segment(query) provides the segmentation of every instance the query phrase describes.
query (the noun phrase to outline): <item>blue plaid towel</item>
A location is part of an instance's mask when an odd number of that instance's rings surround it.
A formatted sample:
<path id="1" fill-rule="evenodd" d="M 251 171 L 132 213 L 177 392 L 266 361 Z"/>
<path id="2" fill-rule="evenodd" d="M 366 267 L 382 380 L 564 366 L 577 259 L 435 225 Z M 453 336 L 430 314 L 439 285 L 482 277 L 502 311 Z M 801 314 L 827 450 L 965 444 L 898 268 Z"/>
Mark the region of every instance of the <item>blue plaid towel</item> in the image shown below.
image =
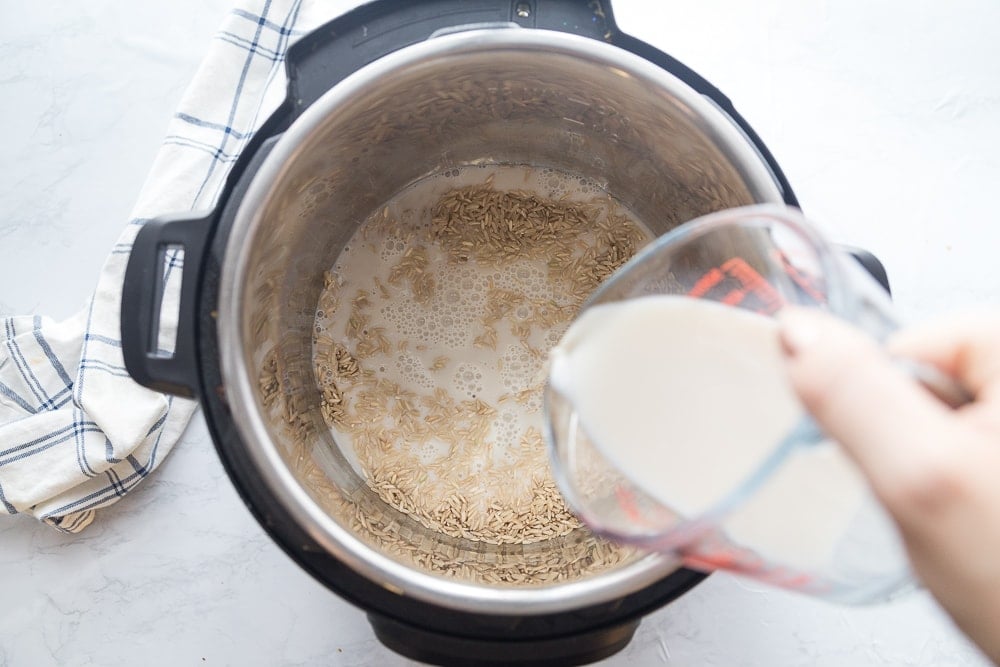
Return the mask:
<path id="1" fill-rule="evenodd" d="M 158 394 L 134 384 L 124 368 L 119 337 L 119 303 L 124 270 L 135 234 L 144 221 L 155 215 L 210 207 L 216 201 L 229 169 L 261 122 L 275 109 L 285 95 L 284 54 L 292 39 L 336 15 L 353 2 L 305 2 L 301 0 L 243 0 L 227 17 L 175 115 L 129 222 L 103 267 L 93 297 L 82 312 L 66 321 L 56 322 L 44 317 L 14 317 L 0 320 L 0 507 L 9 514 L 29 513 L 64 532 L 79 532 L 93 521 L 96 509 L 115 503 L 154 470 L 176 443 L 196 407 L 194 402 Z M 179 270 L 167 274 L 166 314 L 178 296 Z M 162 340 L 172 340 L 174 323 L 163 321 Z"/>

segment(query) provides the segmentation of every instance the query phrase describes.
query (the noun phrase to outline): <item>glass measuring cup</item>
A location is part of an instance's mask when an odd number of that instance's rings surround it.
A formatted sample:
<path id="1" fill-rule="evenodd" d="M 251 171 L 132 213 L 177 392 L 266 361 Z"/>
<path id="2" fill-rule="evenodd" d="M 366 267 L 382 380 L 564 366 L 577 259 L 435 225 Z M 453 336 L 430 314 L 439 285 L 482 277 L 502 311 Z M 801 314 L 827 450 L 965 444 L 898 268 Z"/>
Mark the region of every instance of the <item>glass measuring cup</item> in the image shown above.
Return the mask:
<path id="1" fill-rule="evenodd" d="M 586 414 L 578 412 L 572 384 L 562 365 L 575 339 L 573 326 L 553 352 L 545 399 L 546 419 L 554 476 L 569 505 L 588 527 L 614 540 L 680 556 L 689 567 L 705 570 L 725 569 L 781 587 L 844 602 L 867 602 L 886 598 L 911 587 L 910 569 L 895 528 L 852 463 L 834 442 L 829 441 L 797 403 L 782 413 L 764 397 L 748 392 L 744 400 L 758 424 L 779 420 L 777 435 L 751 448 L 741 440 L 740 423 L 718 430 L 728 414 L 712 410 L 719 384 L 692 378 L 682 408 L 703 416 L 705 429 L 731 436 L 709 455 L 697 455 L 685 447 L 691 433 L 671 433 L 672 421 L 690 423 L 690 415 L 671 414 L 671 406 L 654 395 L 625 397 L 648 414 L 657 412 L 656 450 L 638 451 L 627 465 L 622 455 L 591 435 Z M 769 319 L 787 305 L 821 308 L 856 325 L 880 341 L 898 326 L 887 293 L 853 257 L 824 240 L 796 209 L 765 205 L 731 209 L 699 218 L 663 236 L 624 266 L 588 300 L 578 320 L 623 302 L 666 295 L 714 302 L 716 309 L 736 308 Z M 956 385 L 927 368 L 911 365 L 908 369 L 950 404 L 966 400 Z M 774 361 L 772 378 L 784 373 L 779 361 Z M 608 390 L 628 394 L 628 387 L 608 386 Z M 669 485 L 690 490 L 671 495 Z"/>

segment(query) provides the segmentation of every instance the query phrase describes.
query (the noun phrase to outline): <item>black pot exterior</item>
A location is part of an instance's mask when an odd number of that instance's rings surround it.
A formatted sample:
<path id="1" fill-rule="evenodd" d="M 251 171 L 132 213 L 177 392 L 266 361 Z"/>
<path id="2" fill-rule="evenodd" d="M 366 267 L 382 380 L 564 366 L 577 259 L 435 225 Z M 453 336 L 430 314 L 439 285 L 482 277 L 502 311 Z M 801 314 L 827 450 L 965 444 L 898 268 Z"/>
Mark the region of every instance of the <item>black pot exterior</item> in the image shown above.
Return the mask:
<path id="1" fill-rule="evenodd" d="M 705 578 L 704 574 L 682 568 L 653 584 L 610 602 L 559 613 L 517 616 L 468 613 L 430 604 L 392 592 L 355 572 L 325 551 L 276 502 L 247 457 L 228 405 L 220 367 L 219 338 L 216 326 L 220 279 L 226 246 L 236 211 L 253 175 L 278 138 L 305 108 L 347 75 L 382 56 L 460 24 L 511 25 L 571 32 L 610 43 L 632 52 L 671 72 L 698 92 L 712 99 L 743 131 L 766 162 L 787 204 L 798 204 L 773 156 L 724 95 L 695 73 L 666 54 L 617 30 L 608 2 L 588 0 L 425 0 L 421 2 L 383 0 L 366 4 L 307 35 L 289 49 L 287 65 L 290 93 L 281 107 L 266 121 L 235 165 L 216 210 L 200 217 L 208 232 L 190 257 L 200 257 L 200 265 L 188 264 L 185 279 L 195 286 L 182 308 L 189 313 L 177 335 L 193 352 L 179 359 L 154 364 L 140 352 L 150 326 L 135 328 L 125 340 L 127 368 L 141 383 L 177 393 L 198 395 L 218 454 L 244 502 L 273 540 L 295 561 L 321 583 L 368 613 L 377 637 L 392 650 L 412 658 L 436 664 L 584 664 L 609 656 L 628 644 L 643 616 L 679 597 Z M 147 281 L 140 277 L 127 283 L 122 309 L 132 317 L 148 310 Z M 151 227 L 143 244 L 153 247 L 156 231 Z M 139 268 L 147 258 L 135 255 L 133 263 Z"/>

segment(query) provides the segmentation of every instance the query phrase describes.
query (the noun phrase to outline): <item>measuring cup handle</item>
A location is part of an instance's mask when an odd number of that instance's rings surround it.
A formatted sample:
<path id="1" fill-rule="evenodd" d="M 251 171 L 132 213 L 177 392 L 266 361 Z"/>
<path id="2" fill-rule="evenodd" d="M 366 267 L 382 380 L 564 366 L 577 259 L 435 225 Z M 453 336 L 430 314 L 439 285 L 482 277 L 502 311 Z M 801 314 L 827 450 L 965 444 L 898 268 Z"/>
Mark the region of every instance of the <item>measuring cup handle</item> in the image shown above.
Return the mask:
<path id="1" fill-rule="evenodd" d="M 937 398 L 950 407 L 956 409 L 973 401 L 974 397 L 965 387 L 954 378 L 944 373 L 933 366 L 908 359 L 895 358 L 894 363 L 917 380 Z"/>

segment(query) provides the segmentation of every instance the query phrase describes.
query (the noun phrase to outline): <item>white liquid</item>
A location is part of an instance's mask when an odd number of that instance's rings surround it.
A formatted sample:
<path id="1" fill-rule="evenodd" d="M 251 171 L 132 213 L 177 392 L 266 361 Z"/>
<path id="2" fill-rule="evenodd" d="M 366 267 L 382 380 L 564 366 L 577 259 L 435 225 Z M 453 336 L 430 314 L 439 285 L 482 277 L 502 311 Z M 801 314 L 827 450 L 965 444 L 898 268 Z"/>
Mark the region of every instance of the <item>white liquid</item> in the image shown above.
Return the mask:
<path id="1" fill-rule="evenodd" d="M 593 307 L 574 322 L 551 355 L 551 386 L 572 402 L 583 428 L 607 460 L 646 493 L 685 517 L 694 518 L 715 507 L 752 475 L 804 414 L 785 375 L 776 322 L 768 317 L 705 300 L 663 294 Z M 827 561 L 861 503 L 866 488 L 850 463 L 833 444 L 801 446 L 788 457 L 763 488 L 725 519 L 723 527 L 731 540 L 781 562 L 803 568 L 817 568 Z"/>
<path id="2" fill-rule="evenodd" d="M 478 400 L 497 412 L 487 435 L 470 447 L 460 448 L 436 439 L 397 443 L 397 449 L 407 450 L 409 462 L 449 470 L 448 479 L 462 488 L 475 489 L 478 502 L 487 506 L 498 488 L 504 495 L 529 497 L 534 477 L 548 474 L 543 439 L 542 399 L 547 353 L 560 338 L 580 305 L 565 279 L 551 274 L 546 257 L 516 257 L 496 266 L 475 261 L 454 262 L 444 248 L 420 233 L 430 225 L 430 207 L 451 189 L 490 182 L 499 191 L 530 191 L 546 198 L 585 203 L 605 194 L 594 182 L 548 169 L 492 165 L 458 169 L 420 180 L 385 204 L 385 216 L 399 222 L 391 232 L 379 227 L 379 211 L 361 225 L 338 258 L 332 272 L 337 280 L 324 291 L 316 319 L 316 332 L 342 342 L 356 354 L 359 340 L 348 332 L 352 300 L 363 291 L 368 303 L 364 312 L 371 317 L 365 331 L 377 331 L 390 345 L 359 358 L 362 367 L 408 392 L 421 420 L 427 417 L 427 405 L 439 390 L 455 401 Z M 420 302 L 406 281 L 393 285 L 392 271 L 409 252 L 423 251 L 435 286 L 429 299 Z M 524 302 L 495 325 L 493 344 L 480 343 L 487 332 L 483 323 L 492 290 L 504 289 Z M 354 433 L 333 427 L 337 440 L 346 445 L 344 452 L 359 473 L 366 474 L 354 446 Z M 549 327 L 535 324 L 538 305 L 564 310 Z M 597 241 L 597 226 L 577 237 L 578 254 Z M 346 388 L 347 410 L 354 410 L 357 389 Z M 626 224 L 643 229 L 626 209 L 616 206 L 615 211 L 629 219 Z M 527 324 L 530 334 L 521 338 L 512 327 Z M 391 430 L 397 425 L 387 416 L 385 426 Z M 422 494 L 431 499 L 438 490 L 430 489 Z"/>

